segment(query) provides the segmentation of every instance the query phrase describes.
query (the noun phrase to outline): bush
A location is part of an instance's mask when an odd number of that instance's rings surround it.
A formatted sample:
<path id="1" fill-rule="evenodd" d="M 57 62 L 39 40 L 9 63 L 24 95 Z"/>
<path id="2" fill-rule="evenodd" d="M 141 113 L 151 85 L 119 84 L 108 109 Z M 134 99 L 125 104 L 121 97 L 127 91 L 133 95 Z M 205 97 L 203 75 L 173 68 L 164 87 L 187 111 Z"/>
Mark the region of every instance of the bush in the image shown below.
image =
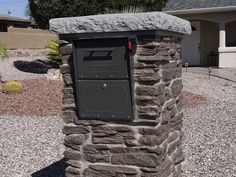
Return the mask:
<path id="1" fill-rule="evenodd" d="M 0 60 L 2 60 L 6 58 L 7 57 L 6 50 L 6 45 L 0 42 Z"/>
<path id="2" fill-rule="evenodd" d="M 22 83 L 14 81 L 10 81 L 6 82 L 1 88 L 0 86 L 0 90 L 10 94 L 19 93 L 23 91 L 23 87 Z"/>
<path id="3" fill-rule="evenodd" d="M 150 11 L 160 11 L 164 7 L 167 0 L 110 0 L 49 0 L 51 1 L 45 0 L 28 0 L 29 2 L 30 15 L 32 16 L 40 28 L 49 28 L 48 23 L 50 19 L 55 18 L 64 17 L 81 16 L 90 15 L 103 14 L 112 11 L 116 11 L 120 12 L 124 9 L 134 7 L 142 8 L 145 12 Z"/>
<path id="4" fill-rule="evenodd" d="M 58 65 L 62 64 L 62 57 L 59 50 L 59 46 L 58 41 L 53 41 L 49 43 L 46 47 L 46 48 L 50 49 L 49 53 L 48 54 L 47 53 L 48 59 L 52 60 L 52 63 Z"/>

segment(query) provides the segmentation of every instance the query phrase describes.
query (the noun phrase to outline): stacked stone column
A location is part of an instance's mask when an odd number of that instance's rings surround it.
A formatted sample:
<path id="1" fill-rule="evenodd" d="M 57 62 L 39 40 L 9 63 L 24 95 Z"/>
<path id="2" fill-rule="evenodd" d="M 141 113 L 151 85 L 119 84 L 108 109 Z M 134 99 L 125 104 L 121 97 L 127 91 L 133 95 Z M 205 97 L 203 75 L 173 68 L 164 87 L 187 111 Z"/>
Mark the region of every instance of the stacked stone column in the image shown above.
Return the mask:
<path id="1" fill-rule="evenodd" d="M 64 80 L 63 97 L 63 118 L 65 125 L 62 132 L 66 135 L 64 142 L 66 148 L 64 154 L 67 160 L 66 177 L 177 177 L 181 177 L 181 163 L 184 159 L 181 146 L 182 136 L 182 119 L 183 115 L 181 103 L 181 92 L 182 88 L 181 69 L 182 64 L 181 59 L 181 42 L 183 35 L 191 33 L 191 26 L 189 22 L 182 19 L 159 12 L 151 12 L 153 13 L 121 14 L 113 14 L 79 17 L 55 19 L 50 20 L 50 30 L 58 34 L 60 38 L 60 50 L 63 57 L 63 64 L 61 67 L 61 72 Z M 73 51 L 72 40 L 79 39 L 126 37 L 131 37 L 136 40 L 136 45 L 134 55 L 131 59 L 133 63 L 130 68 L 131 76 L 132 93 L 134 112 L 134 119 L 127 121 L 118 121 L 114 120 L 108 121 L 96 120 L 81 119 L 78 115 L 78 107 L 80 100 L 76 97 L 78 90 L 76 84 L 74 66 L 76 58 L 73 58 Z"/>
<path id="2" fill-rule="evenodd" d="M 181 150 L 182 128 L 181 93 L 182 86 L 181 71 L 181 61 L 180 57 L 181 47 L 181 37 L 176 37 L 172 35 L 158 36 L 148 36 L 142 35 L 137 37 L 137 49 L 134 58 L 134 71 L 135 118 L 133 122 L 108 122 L 93 120 L 81 120 L 76 114 L 76 91 L 74 79 L 74 73 L 72 49 L 72 43 L 60 40 L 60 50 L 63 57 L 63 64 L 60 69 L 64 79 L 63 118 L 65 125 L 63 132 L 66 136 L 64 142 L 66 149 L 64 153 L 68 165 L 66 172 L 66 177 L 96 177 L 98 176 L 107 177 L 175 177 L 180 176 L 180 166 L 184 158 Z"/>

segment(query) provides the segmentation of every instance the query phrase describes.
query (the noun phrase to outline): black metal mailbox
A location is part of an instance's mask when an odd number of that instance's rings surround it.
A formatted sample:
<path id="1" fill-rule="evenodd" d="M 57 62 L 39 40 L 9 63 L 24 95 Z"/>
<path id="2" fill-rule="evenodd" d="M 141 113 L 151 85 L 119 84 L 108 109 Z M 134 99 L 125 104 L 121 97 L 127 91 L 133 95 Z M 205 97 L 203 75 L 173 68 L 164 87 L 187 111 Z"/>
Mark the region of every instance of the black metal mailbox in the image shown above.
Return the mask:
<path id="1" fill-rule="evenodd" d="M 128 38 L 100 38 L 98 39 L 84 39 L 74 40 L 73 44 L 74 46 L 74 55 L 76 79 L 78 111 L 79 117 L 82 119 L 119 120 L 131 120 L 133 117 L 133 109 L 131 75 L 129 44 Z"/>

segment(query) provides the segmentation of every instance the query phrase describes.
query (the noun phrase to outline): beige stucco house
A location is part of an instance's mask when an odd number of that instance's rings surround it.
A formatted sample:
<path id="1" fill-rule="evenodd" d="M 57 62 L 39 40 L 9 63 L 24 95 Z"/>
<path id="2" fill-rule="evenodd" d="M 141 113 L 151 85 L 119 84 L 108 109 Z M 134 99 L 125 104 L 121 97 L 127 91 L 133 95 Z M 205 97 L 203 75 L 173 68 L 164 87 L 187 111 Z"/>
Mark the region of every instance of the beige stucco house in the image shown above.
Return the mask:
<path id="1" fill-rule="evenodd" d="M 38 27 L 37 26 L 32 20 L 20 18 L 8 15 L 0 14 L 0 43 L 1 43 L 5 44 L 7 49 L 44 49 L 47 44 L 52 41 L 56 39 L 56 36 L 51 34 L 47 31 L 39 29 L 34 29 Z"/>
<path id="2" fill-rule="evenodd" d="M 186 19 L 190 21 L 192 26 L 192 34 L 184 37 L 183 44 L 183 53 L 182 51 L 183 62 L 193 66 L 217 66 L 221 68 L 230 67 L 236 67 L 236 0 L 172 0 L 168 0 L 167 4 L 163 11 L 170 14 Z"/>

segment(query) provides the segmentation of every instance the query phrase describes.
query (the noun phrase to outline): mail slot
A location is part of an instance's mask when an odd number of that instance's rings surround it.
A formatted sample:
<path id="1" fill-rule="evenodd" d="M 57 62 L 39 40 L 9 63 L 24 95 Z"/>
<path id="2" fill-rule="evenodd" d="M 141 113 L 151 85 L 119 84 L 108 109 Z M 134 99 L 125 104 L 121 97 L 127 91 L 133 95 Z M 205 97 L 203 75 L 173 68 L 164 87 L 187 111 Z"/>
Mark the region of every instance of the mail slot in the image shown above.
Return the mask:
<path id="1" fill-rule="evenodd" d="M 127 36 L 120 38 L 110 38 L 88 39 L 73 40 L 74 50 L 74 54 L 75 72 L 77 95 L 78 114 L 80 119 L 88 119 L 111 120 L 132 120 L 133 116 L 133 94 L 132 83 L 131 60 L 132 56 L 130 50 L 130 42 Z"/>
<path id="2" fill-rule="evenodd" d="M 128 78 L 128 70 L 127 65 L 129 61 L 129 55 L 127 47 L 128 43 L 127 39 L 123 38 L 119 39 L 115 38 L 116 39 L 99 39 L 79 40 L 75 41 L 76 58 L 78 79 L 84 79 L 82 78 L 91 79 L 111 79 L 109 78 L 123 79 Z"/>

